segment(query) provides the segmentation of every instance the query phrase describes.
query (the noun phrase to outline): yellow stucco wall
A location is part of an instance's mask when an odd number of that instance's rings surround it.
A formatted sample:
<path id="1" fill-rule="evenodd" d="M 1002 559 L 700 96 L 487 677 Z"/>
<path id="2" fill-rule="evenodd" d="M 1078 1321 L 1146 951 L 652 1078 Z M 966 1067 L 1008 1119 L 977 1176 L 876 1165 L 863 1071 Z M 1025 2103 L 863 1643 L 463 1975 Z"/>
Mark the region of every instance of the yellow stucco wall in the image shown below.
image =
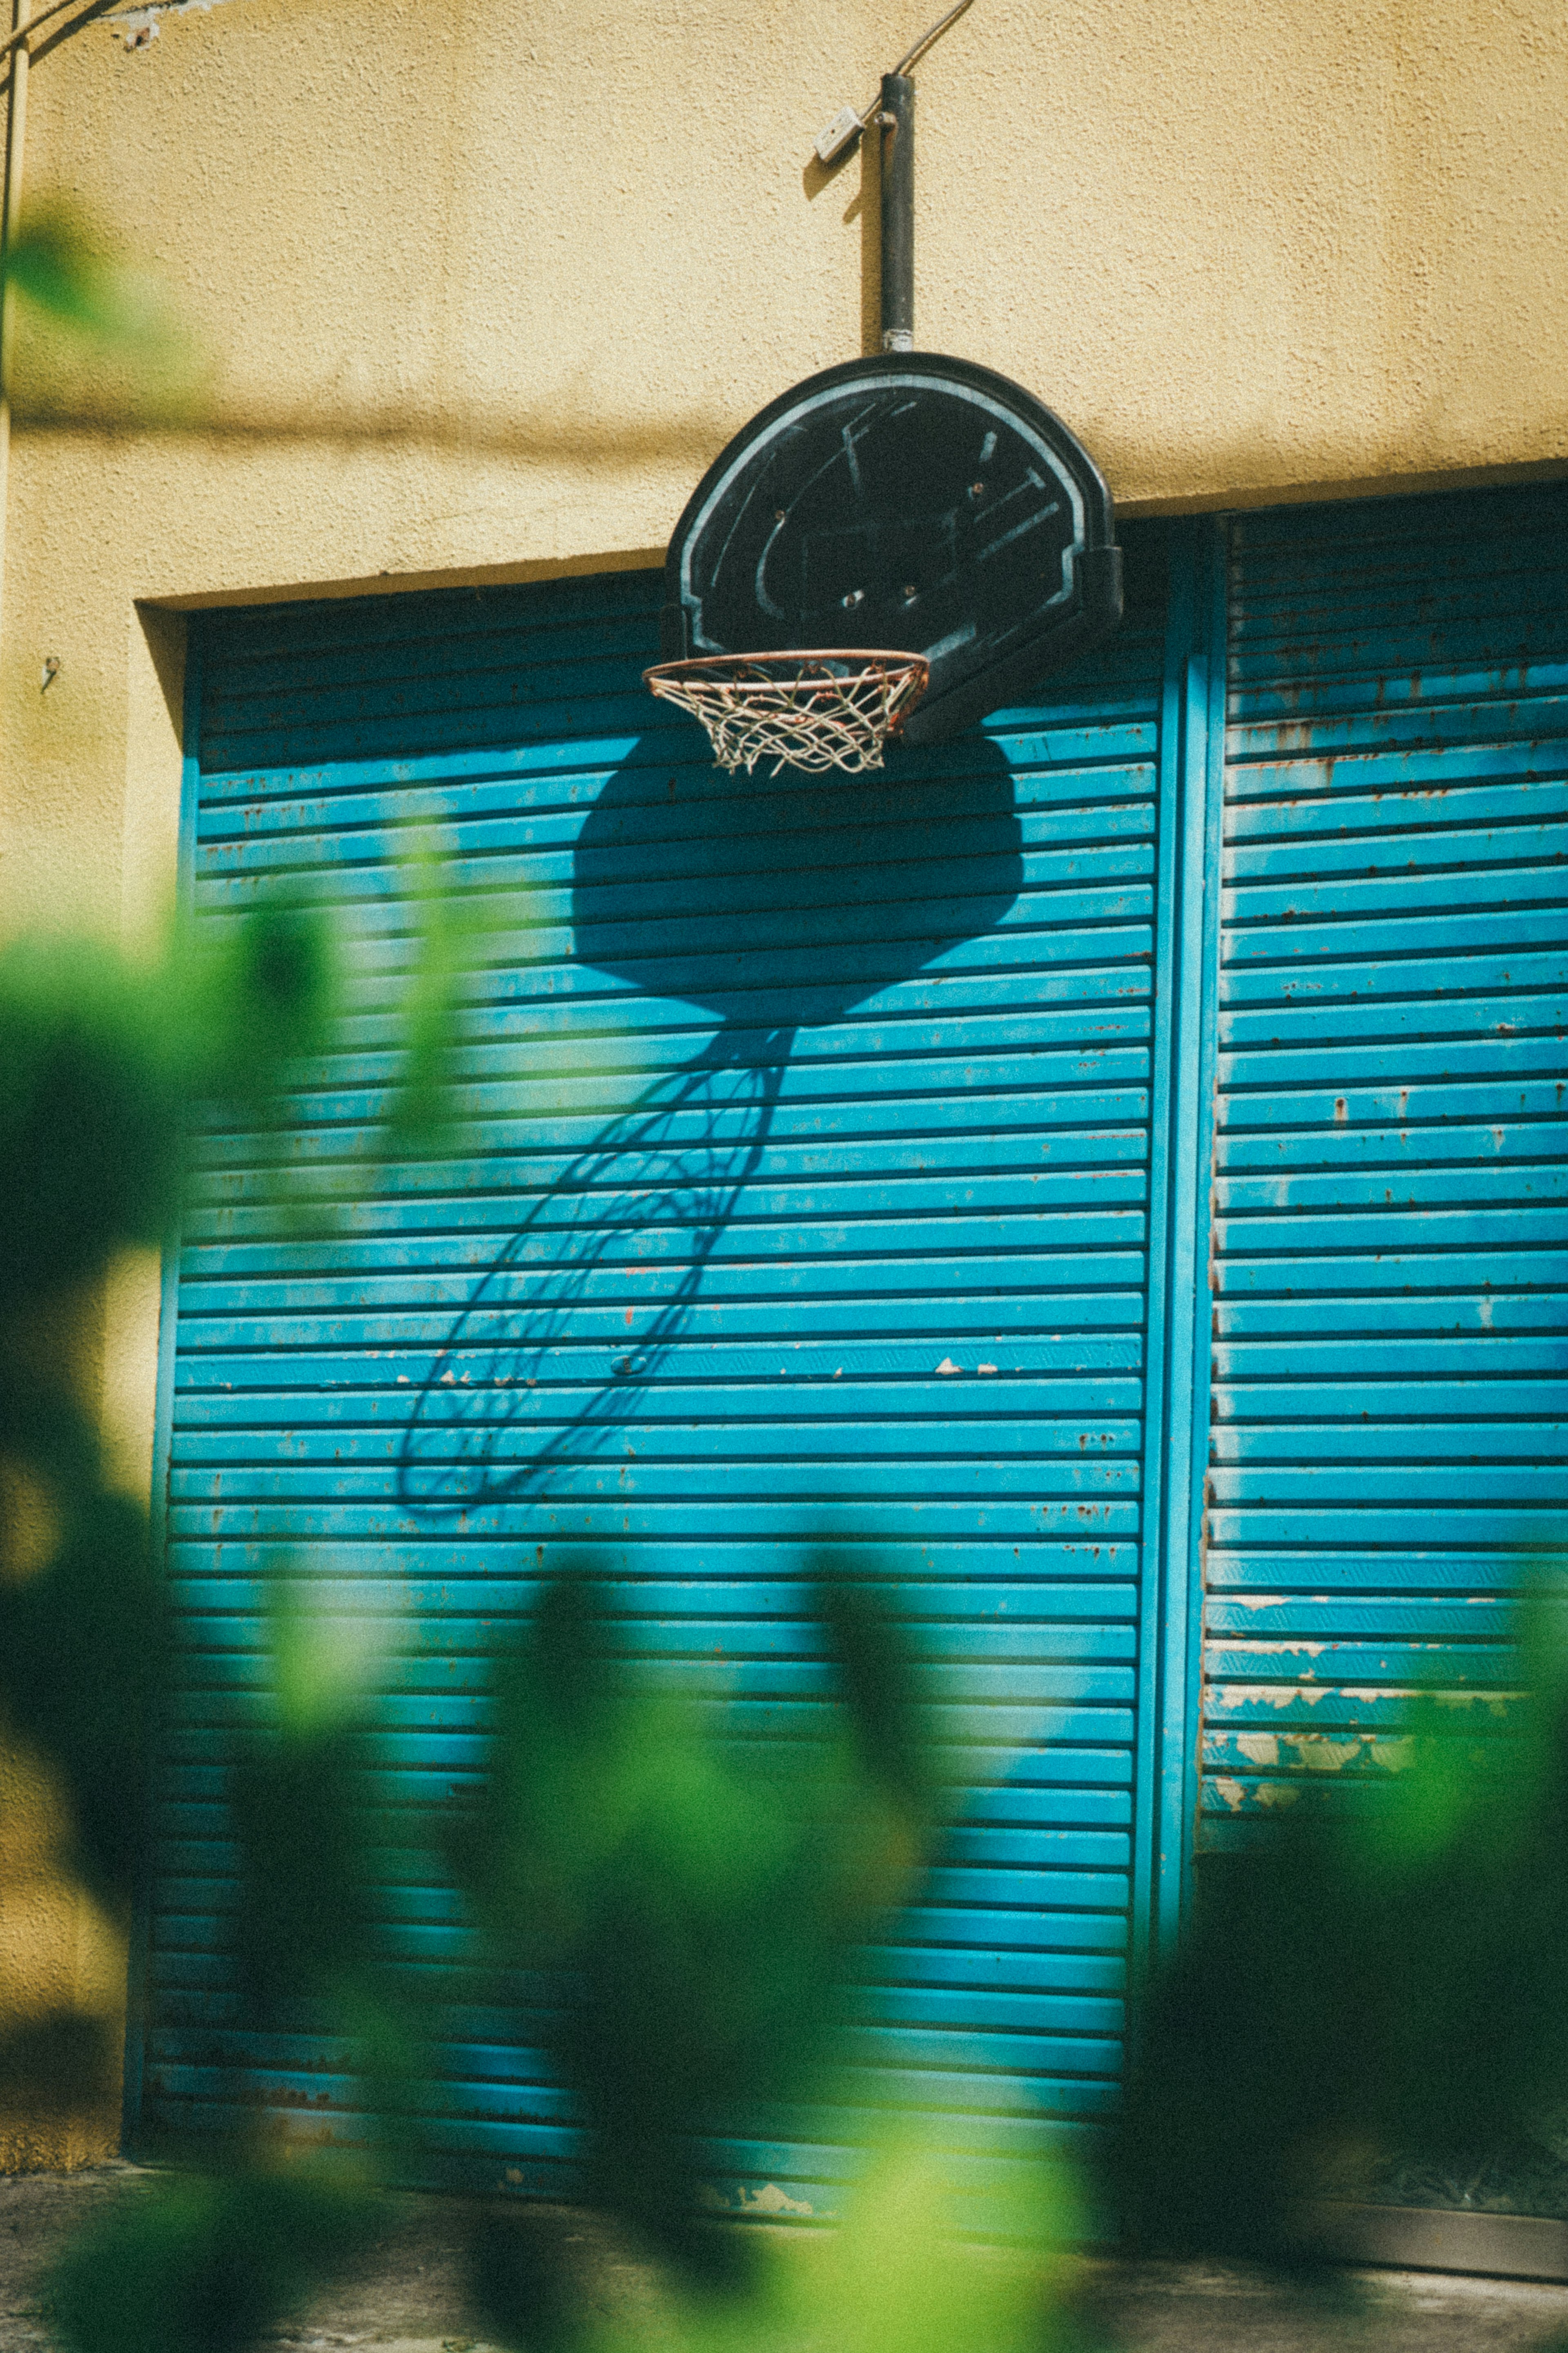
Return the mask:
<path id="1" fill-rule="evenodd" d="M 924 29 L 933 0 L 228 0 L 131 52 L 98 25 L 42 57 L 31 78 L 28 187 L 69 195 L 157 270 L 208 356 L 216 401 L 211 429 L 178 437 L 24 429 L 14 444 L 0 640 L 0 924 L 70 919 L 139 930 L 169 889 L 178 789 L 182 607 L 237 596 L 398 586 L 651 561 L 702 464 L 762 402 L 810 370 L 868 347 L 876 307 L 873 168 L 858 156 L 827 173 L 810 161 L 812 134 Z M 1568 252 L 1562 92 L 1568 84 L 1568 16 L 1551 0 L 980 0 L 919 72 L 916 340 L 1000 367 L 1049 400 L 1095 450 L 1124 509 L 1148 511 L 1500 477 L 1568 461 Z M 0 1903 L 0 1976 L 25 2003 L 68 1984 L 100 2006 L 120 1966 L 114 1937 L 57 1883 L 46 1828 L 16 1834 L 26 1915 Z M 128 1481 L 147 1476 L 155 1351 L 156 1270 L 132 1266 L 110 1287 L 91 1363 Z M 49 2128 L 0 2120 L 0 2162 L 73 2162 L 113 2143 L 109 2108 Z"/>

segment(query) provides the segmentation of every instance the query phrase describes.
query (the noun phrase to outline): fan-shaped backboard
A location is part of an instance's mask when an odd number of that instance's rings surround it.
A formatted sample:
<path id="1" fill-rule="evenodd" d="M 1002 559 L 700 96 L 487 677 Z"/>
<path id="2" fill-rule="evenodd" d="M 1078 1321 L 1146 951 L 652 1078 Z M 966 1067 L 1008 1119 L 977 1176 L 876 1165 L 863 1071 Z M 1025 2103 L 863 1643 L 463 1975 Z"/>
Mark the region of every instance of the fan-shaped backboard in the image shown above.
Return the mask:
<path id="1" fill-rule="evenodd" d="M 805 380 L 753 417 L 709 470 L 682 514 L 667 554 L 663 658 L 816 648 L 891 648 L 925 655 L 931 682 L 902 730 L 907 742 L 942 740 L 1030 689 L 1037 678 L 1113 628 L 1121 611 L 1121 579 L 1110 492 L 1090 457 L 1058 417 L 999 374 L 942 354 L 898 353 L 848 362 Z"/>

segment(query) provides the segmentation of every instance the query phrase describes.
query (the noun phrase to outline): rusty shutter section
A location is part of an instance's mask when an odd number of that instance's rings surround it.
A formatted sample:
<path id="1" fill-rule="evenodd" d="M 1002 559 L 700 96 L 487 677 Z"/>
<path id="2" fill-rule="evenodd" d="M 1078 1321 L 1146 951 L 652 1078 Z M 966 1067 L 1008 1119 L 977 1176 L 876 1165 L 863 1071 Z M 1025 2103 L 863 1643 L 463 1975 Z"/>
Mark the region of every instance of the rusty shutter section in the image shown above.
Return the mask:
<path id="1" fill-rule="evenodd" d="M 1261 513 L 1233 525 L 1213 1271 L 1215 1292 L 1200 1846 L 1230 1846 L 1307 1782 L 1327 1778 L 1360 1803 L 1398 1766 L 1409 1694 L 1440 1692 L 1457 1740 L 1492 1741 L 1508 1725 L 1508 1605 L 1531 1546 L 1561 1535 L 1568 1493 L 1563 1417 L 1568 1242 L 1563 1213 L 1563 982 L 1568 946 L 1568 491 L 1549 490 Z"/>

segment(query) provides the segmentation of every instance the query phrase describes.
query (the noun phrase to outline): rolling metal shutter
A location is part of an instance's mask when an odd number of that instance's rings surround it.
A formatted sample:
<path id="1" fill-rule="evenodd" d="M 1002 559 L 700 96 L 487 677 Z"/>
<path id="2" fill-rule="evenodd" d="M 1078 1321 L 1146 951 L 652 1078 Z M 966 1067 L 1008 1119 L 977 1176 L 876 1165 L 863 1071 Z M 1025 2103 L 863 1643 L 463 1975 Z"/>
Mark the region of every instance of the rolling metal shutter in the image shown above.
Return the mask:
<path id="1" fill-rule="evenodd" d="M 462 1959 L 465 1929 L 423 1846 L 434 1813 L 481 1763 L 483 1653 L 561 1542 L 601 1541 L 612 1552 L 620 1641 L 656 1674 L 731 1703 L 749 1737 L 789 1737 L 824 1690 L 800 1613 L 795 1547 L 834 1505 L 866 1506 L 945 1674 L 940 1733 L 952 1778 L 975 1788 L 923 1903 L 875 1960 L 859 2052 L 868 2101 L 910 2097 L 941 2113 L 960 2176 L 976 2183 L 1048 2118 L 1070 2132 L 1106 2109 L 1119 2069 L 1136 1827 L 1141 1541 L 1156 857 L 1166 538 L 1130 533 L 1131 611 L 1116 642 L 1042 704 L 854 785 L 723 777 L 697 733 L 639 688 L 657 643 L 658 575 L 219 613 L 200 625 L 194 750 L 196 903 L 218 917 L 281 876 L 333 903 L 358 942 L 357 1056 L 309 1075 L 290 1149 L 310 1166 L 347 1171 L 391 1071 L 392 1012 L 411 928 L 399 850 L 437 817 L 452 880 L 494 928 L 476 934 L 461 1044 L 462 1121 L 440 1158 L 352 1190 L 331 1241 L 292 1230 L 274 1160 L 243 1132 L 211 1133 L 183 1249 L 167 1437 L 169 1558 L 184 1650 L 161 1799 L 147 1967 L 145 2124 L 221 2126 L 254 2103 L 351 2140 L 363 2126 L 342 2049 L 321 2037 L 247 2031 L 228 1957 L 226 1766 L 257 1711 L 258 1564 L 279 1546 L 344 1607 L 384 1612 L 395 1628 L 383 1704 L 390 1792 L 406 1810 L 407 1852 L 388 1862 L 381 1933 L 408 1969 Z M 547 2190 L 570 2182 L 571 2129 L 519 2011 L 457 2010 L 427 2132 L 458 2168 Z M 830 2211 L 843 2151 L 798 2138 L 725 2151 L 737 2205 Z"/>
<path id="2" fill-rule="evenodd" d="M 1557 489 L 1260 513 L 1233 526 L 1223 944 L 1215 1176 L 1213 1445 L 1206 1528 L 1207 1640 L 1201 1845 L 1245 1843 L 1249 1821 L 1321 1776 L 1362 1799 L 1398 1764 L 1408 1694 L 1440 1692 L 1457 1738 L 1481 1739 L 1507 1725 L 1508 1605 L 1531 1545 L 1562 1539 L 1568 1485 L 1563 1414 L 1568 1250 L 1563 1208 L 1563 973 L 1568 952 L 1568 491 Z"/>

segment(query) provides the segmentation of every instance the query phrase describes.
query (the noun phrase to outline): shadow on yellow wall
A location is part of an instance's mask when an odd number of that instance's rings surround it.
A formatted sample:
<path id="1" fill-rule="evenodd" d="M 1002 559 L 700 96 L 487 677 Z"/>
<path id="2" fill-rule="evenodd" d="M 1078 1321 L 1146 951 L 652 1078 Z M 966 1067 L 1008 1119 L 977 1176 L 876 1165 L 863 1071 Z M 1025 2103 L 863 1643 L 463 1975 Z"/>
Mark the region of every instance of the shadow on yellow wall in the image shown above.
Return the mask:
<path id="1" fill-rule="evenodd" d="M 126 1945 L 124 1931 L 94 1899 L 70 1868 L 68 1820 L 58 1780 L 42 1762 L 14 1739 L 0 1734 L 0 2169 L 9 2172 L 65 2169 L 100 2161 L 119 2148 Z"/>
<path id="2" fill-rule="evenodd" d="M 0 2172 L 62 2170 L 101 2161 L 119 2149 L 128 1926 L 91 1892 L 75 1865 L 75 1826 L 61 1775 L 0 1715 Z M 45 1489 L 24 1467 L 0 1461 L 0 1577 L 12 1588 L 43 1573 L 56 1553 L 59 1521 Z M 24 1356 L 65 1357 L 77 1373 L 101 1322 L 91 1301 L 78 1301 L 74 1315 L 51 1317 L 52 1331 L 29 1333 Z"/>

